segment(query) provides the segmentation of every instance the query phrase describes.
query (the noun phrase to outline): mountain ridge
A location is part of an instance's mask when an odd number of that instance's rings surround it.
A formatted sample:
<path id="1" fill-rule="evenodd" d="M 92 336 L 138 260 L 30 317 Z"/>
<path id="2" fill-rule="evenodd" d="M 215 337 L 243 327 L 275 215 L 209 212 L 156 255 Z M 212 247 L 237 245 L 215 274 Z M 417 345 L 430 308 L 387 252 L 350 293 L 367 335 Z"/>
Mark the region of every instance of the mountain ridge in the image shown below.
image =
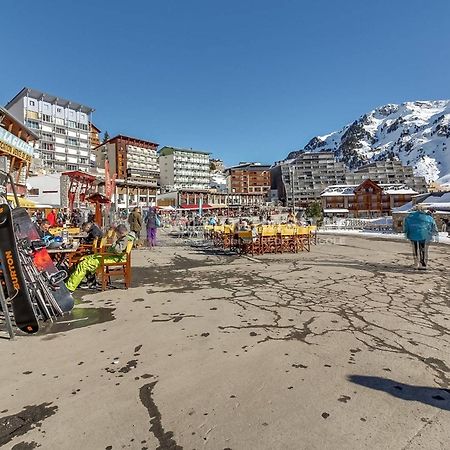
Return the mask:
<path id="1" fill-rule="evenodd" d="M 426 100 L 383 105 L 361 116 L 356 120 L 339 130 L 323 136 L 315 136 L 306 144 L 303 150 L 291 152 L 286 159 L 292 159 L 305 151 L 334 151 L 337 159 L 344 162 L 349 169 L 355 169 L 365 164 L 380 160 L 399 159 L 404 164 L 413 166 L 416 175 L 424 176 L 428 182 L 450 178 L 450 100 Z"/>

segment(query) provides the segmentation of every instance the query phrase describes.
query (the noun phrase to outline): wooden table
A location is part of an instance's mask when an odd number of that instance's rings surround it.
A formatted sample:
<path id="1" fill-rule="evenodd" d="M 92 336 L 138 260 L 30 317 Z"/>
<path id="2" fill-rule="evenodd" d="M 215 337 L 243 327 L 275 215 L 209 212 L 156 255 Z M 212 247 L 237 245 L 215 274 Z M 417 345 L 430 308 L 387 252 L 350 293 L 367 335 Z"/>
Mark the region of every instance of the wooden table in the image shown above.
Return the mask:
<path id="1" fill-rule="evenodd" d="M 65 264 L 67 258 L 72 254 L 77 252 L 79 246 L 79 242 L 75 240 L 71 248 L 47 248 L 48 253 L 57 265 L 61 266 L 61 265 Z"/>
<path id="2" fill-rule="evenodd" d="M 78 239 L 82 239 L 87 237 L 88 235 L 88 233 L 81 233 L 79 234 L 69 235 L 69 238 Z"/>

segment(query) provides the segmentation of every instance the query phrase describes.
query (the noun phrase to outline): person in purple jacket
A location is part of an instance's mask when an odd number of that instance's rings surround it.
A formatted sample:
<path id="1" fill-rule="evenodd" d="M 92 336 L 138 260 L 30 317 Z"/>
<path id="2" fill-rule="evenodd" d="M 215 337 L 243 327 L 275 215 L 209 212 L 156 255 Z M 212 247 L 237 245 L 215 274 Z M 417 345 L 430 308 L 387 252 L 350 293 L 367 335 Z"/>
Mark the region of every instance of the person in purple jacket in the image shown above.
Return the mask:
<path id="1" fill-rule="evenodd" d="M 423 205 L 418 204 L 410 214 L 405 218 L 404 225 L 404 231 L 408 240 L 412 242 L 415 268 L 421 270 L 426 270 L 428 261 L 428 248 L 429 242 L 438 236 L 438 232 L 435 220 Z"/>

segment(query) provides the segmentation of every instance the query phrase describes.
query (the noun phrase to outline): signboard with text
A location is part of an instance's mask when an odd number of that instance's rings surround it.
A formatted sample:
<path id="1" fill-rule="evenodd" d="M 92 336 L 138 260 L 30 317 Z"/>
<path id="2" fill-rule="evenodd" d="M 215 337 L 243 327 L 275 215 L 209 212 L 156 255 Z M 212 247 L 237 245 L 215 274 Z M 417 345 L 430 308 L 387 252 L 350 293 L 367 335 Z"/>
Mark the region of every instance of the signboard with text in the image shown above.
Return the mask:
<path id="1" fill-rule="evenodd" d="M 30 162 L 34 154 L 34 148 L 21 139 L 11 133 L 5 129 L 0 127 L 0 149 L 12 155 Z"/>

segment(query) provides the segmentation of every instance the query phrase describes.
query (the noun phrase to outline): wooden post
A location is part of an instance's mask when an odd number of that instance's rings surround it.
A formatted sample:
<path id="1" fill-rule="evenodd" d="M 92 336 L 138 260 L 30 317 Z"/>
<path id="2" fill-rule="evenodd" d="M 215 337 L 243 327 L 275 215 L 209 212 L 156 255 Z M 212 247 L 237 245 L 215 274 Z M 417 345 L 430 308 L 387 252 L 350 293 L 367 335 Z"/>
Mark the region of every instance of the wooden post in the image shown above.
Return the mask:
<path id="1" fill-rule="evenodd" d="M 95 205 L 95 222 L 101 229 L 102 227 L 102 219 L 101 206 L 100 202 L 96 202 Z"/>

